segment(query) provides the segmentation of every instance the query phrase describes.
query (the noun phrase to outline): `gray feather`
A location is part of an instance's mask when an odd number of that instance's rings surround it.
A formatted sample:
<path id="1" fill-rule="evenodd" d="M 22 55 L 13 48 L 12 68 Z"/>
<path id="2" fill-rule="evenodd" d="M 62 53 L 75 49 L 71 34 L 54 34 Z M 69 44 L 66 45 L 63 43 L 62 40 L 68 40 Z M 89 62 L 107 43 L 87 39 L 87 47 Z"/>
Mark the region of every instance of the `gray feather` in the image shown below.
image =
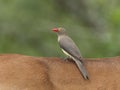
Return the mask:
<path id="1" fill-rule="evenodd" d="M 71 38 L 66 35 L 59 35 L 58 37 L 58 41 L 61 48 L 70 55 L 75 62 L 77 66 L 78 67 L 82 74 L 85 79 L 89 79 L 88 74 L 83 64 L 83 62 L 81 58 L 82 57 L 78 48 L 75 44 Z"/>
<path id="2" fill-rule="evenodd" d="M 78 48 L 75 44 L 71 38 L 66 35 L 62 35 L 58 37 L 58 41 L 61 48 L 63 49 L 71 55 L 76 58 L 79 59 L 82 57 Z"/>
<path id="3" fill-rule="evenodd" d="M 89 79 L 88 73 L 87 72 L 83 64 L 83 63 L 78 60 L 74 60 L 77 65 L 77 67 L 78 67 L 82 74 L 85 79 Z"/>

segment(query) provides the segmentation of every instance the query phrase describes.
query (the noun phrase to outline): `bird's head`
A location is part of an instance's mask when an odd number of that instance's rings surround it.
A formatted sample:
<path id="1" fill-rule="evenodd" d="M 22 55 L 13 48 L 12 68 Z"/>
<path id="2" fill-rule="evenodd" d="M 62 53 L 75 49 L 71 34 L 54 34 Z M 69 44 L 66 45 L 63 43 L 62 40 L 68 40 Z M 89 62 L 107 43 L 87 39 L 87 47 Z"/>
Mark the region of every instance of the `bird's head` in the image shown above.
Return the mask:
<path id="1" fill-rule="evenodd" d="M 61 28 L 53 28 L 52 30 L 60 35 L 63 34 L 65 34 L 65 29 L 60 27 Z"/>

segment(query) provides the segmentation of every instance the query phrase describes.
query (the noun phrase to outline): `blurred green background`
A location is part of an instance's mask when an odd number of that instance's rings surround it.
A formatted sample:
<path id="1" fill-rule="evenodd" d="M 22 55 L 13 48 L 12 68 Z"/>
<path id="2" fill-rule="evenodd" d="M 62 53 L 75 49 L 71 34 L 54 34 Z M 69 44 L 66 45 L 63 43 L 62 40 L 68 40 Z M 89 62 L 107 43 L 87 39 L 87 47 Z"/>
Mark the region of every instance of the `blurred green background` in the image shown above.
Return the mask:
<path id="1" fill-rule="evenodd" d="M 83 57 L 108 57 L 119 56 L 120 54 L 120 1 L 118 0 L 0 0 L 0 52 L 1 54 L 6 53 L 15 53 L 34 56 L 49 57 L 63 57 L 64 55 L 60 49 L 57 42 L 57 35 L 51 31 L 52 28 L 57 27 L 62 27 L 66 28 L 67 32 L 71 38 L 75 41 L 78 47 L 79 47 Z"/>

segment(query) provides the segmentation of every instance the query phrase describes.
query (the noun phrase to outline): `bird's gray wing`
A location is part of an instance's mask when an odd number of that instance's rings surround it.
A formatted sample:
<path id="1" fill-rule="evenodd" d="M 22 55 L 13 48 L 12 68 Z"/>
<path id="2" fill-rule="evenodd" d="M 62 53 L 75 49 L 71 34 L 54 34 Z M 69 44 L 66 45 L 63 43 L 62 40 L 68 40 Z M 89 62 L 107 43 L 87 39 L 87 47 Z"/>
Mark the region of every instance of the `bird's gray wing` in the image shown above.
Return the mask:
<path id="1" fill-rule="evenodd" d="M 78 48 L 70 37 L 66 36 L 62 36 L 64 37 L 60 37 L 59 41 L 58 41 L 61 48 L 69 54 L 75 58 L 79 60 L 80 60 L 81 56 L 82 57 Z"/>

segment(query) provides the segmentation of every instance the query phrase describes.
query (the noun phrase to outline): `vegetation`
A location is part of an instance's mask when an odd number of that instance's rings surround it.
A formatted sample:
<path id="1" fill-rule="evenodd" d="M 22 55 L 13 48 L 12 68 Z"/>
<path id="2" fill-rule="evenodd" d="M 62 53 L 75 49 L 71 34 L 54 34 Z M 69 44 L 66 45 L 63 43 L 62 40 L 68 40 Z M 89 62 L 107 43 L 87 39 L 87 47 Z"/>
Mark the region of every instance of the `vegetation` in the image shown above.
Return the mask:
<path id="1" fill-rule="evenodd" d="M 56 34 L 51 31 L 52 28 L 57 27 L 62 27 L 66 28 L 67 32 L 69 35 L 76 43 L 80 49 L 81 53 L 82 53 L 83 57 L 109 57 L 116 56 L 120 55 L 120 4 L 119 0 L 65 0 L 1 0 L 0 3 L 0 53 L 15 53 L 29 55 L 36 56 L 49 57 L 53 57 L 57 56 L 62 57 L 64 56 L 60 50 L 60 49 L 57 42 L 57 38 Z"/>

